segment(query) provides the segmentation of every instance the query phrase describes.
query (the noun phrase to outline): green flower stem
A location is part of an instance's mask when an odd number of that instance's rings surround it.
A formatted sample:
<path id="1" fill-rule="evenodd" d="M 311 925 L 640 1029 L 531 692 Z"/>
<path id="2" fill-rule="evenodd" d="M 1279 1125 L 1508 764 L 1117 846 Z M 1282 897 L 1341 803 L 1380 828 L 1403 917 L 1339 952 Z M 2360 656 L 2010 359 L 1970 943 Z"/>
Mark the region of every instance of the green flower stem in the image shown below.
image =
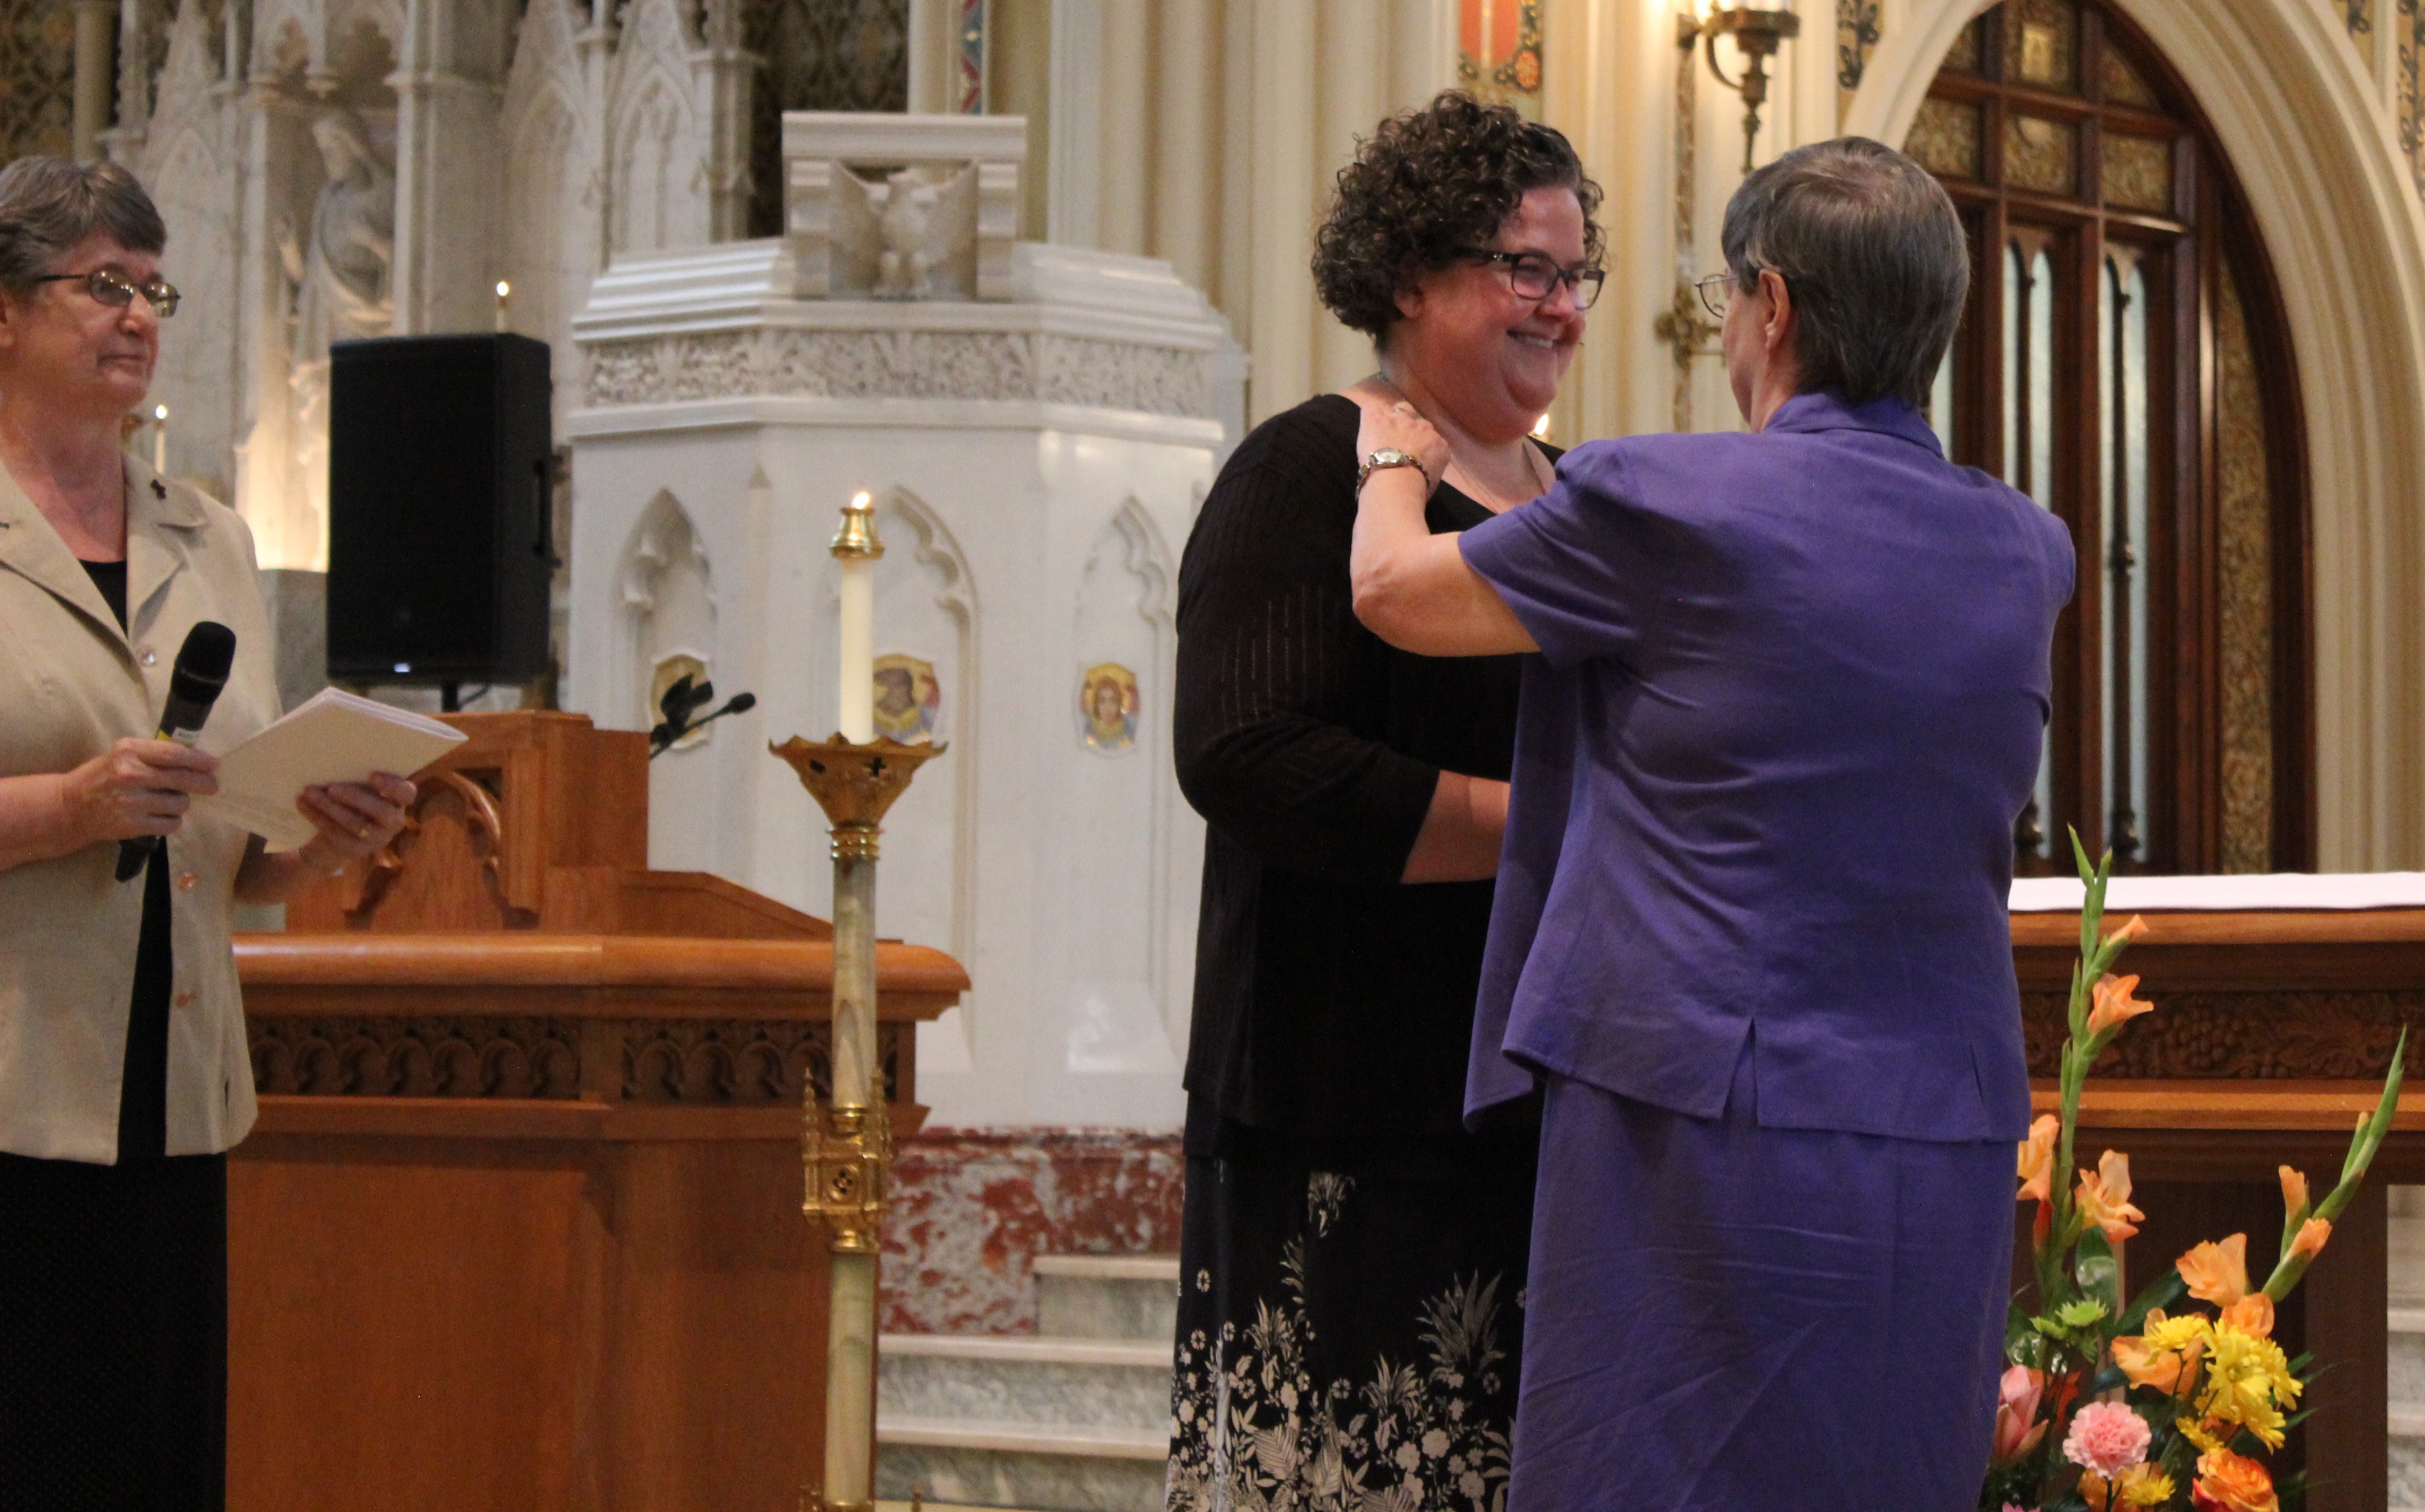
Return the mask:
<path id="1" fill-rule="evenodd" d="M 2407 1030 L 2402 1028 L 2376 1110 L 2354 1132 L 2340 1181 L 2321 1204 L 2316 1205 L 2312 1216 L 2334 1224 L 2355 1196 L 2377 1151 L 2389 1131 L 2404 1078 L 2404 1048 Z M 2301 1281 L 2313 1257 L 2293 1255 L 2289 1248 L 2305 1220 L 2287 1222 L 2280 1259 L 2261 1291 L 2278 1305 Z"/>

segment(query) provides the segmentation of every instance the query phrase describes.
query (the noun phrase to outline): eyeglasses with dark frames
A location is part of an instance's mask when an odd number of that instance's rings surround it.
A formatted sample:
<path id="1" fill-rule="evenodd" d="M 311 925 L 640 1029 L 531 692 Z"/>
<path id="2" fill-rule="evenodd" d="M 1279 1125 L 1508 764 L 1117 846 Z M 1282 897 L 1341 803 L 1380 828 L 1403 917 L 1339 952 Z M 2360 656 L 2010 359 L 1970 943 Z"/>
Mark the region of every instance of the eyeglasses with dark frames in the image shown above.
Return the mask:
<path id="1" fill-rule="evenodd" d="M 1732 272 L 1720 272 L 1697 280 L 1693 285 L 1708 314 L 1713 318 L 1722 321 L 1726 316 L 1732 294 L 1733 276 Z"/>
<path id="2" fill-rule="evenodd" d="M 102 304 L 113 308 L 126 308 L 139 293 L 152 307 L 158 317 L 164 319 L 173 316 L 182 298 L 177 288 L 155 277 L 138 287 L 108 269 L 95 269 L 85 273 L 68 273 L 38 277 L 36 282 L 68 281 L 80 282 L 90 297 Z"/>
<path id="3" fill-rule="evenodd" d="M 1464 249 L 1464 256 L 1505 266 L 1513 291 L 1519 297 L 1534 300 L 1547 300 L 1562 282 L 1571 289 L 1574 305 L 1579 310 L 1589 310 L 1599 297 L 1606 271 L 1597 267 L 1560 268 L 1552 260 L 1536 252 L 1513 252 L 1477 248 Z"/>

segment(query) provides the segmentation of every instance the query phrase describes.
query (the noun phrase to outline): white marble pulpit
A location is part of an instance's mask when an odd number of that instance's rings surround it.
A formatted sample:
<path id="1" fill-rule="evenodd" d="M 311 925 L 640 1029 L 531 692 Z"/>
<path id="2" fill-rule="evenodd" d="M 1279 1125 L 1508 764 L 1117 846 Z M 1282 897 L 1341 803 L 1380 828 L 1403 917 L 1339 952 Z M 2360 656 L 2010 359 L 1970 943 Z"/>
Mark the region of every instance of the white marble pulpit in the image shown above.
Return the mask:
<path id="1" fill-rule="evenodd" d="M 1024 126 L 1014 119 L 787 116 L 788 234 L 616 258 L 574 323 L 583 385 L 568 420 L 575 494 L 568 705 L 615 728 L 652 724 L 654 694 L 684 670 L 760 702 L 664 754 L 651 768 L 651 866 L 706 870 L 821 913 L 829 872 L 821 820 L 765 742 L 835 729 L 836 572 L 827 549 L 843 502 L 863 488 L 878 500 L 877 695 L 878 732 L 948 742 L 886 823 L 878 931 L 938 945 L 969 963 L 975 986 L 959 1008 L 920 1033 L 918 1083 L 944 1123 L 1176 1126 L 1191 983 L 1202 828 L 1177 789 L 1169 748 L 1177 563 L 1196 509 L 1242 426 L 1244 362 L 1223 318 L 1160 261 L 1010 241 Z"/>

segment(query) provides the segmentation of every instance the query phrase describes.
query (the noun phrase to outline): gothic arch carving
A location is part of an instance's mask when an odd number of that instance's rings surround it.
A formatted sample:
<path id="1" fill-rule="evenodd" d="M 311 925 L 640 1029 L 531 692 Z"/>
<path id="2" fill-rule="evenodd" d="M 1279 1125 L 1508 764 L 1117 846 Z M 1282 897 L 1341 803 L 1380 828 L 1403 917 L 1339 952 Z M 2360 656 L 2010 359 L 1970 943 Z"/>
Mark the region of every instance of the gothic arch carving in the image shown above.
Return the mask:
<path id="1" fill-rule="evenodd" d="M 558 374 L 578 373 L 580 358 L 570 340 L 570 322 L 602 262 L 596 215 L 596 136 L 581 106 L 580 70 L 574 48 L 571 12 L 562 0 L 536 0 L 521 21 L 504 104 L 506 199 L 503 209 L 504 273 L 515 291 L 512 324 L 518 330 L 550 342 Z M 559 382 L 558 414 L 567 407 L 572 385 Z"/>
<path id="2" fill-rule="evenodd" d="M 2425 691 L 2408 672 L 2425 653 L 2425 574 L 2386 569 L 2419 559 L 2410 494 L 2425 461 L 2425 208 L 2336 9 L 2265 0 L 2212 0 L 2192 7 L 2154 0 L 2116 0 L 2196 95 L 2235 170 L 2273 260 L 2300 377 L 2313 513 L 2318 864 L 2331 871 L 2425 865 Z M 1845 132 L 1897 142 L 1906 137 L 1938 65 L 1965 24 L 1993 0 L 1916 0 L 1873 54 L 1843 122 Z"/>
<path id="3" fill-rule="evenodd" d="M 952 809 L 950 886 L 953 900 L 948 950 L 964 957 L 973 947 L 977 905 L 975 843 L 983 669 L 980 664 L 976 590 L 967 555 L 939 512 L 907 488 L 891 487 L 877 491 L 878 531 L 893 552 L 907 545 L 910 561 L 925 575 L 928 599 L 953 628 L 956 685 L 946 688 Z"/>
<path id="4" fill-rule="evenodd" d="M 1177 960 L 1172 942 L 1182 936 L 1188 920 L 1173 909 L 1189 894 L 1190 878 L 1181 875 L 1174 844 L 1181 802 L 1169 761 L 1167 737 L 1176 657 L 1174 558 L 1156 523 L 1139 499 L 1131 495 L 1110 513 L 1086 555 L 1073 607 L 1073 649 L 1083 668 L 1109 659 L 1131 665 L 1140 694 L 1132 747 L 1117 755 L 1142 759 L 1127 771 L 1080 779 L 1082 785 L 1101 788 L 1096 798 L 1124 806 L 1120 822 L 1142 827 L 1145 894 L 1127 926 L 1142 930 L 1143 959 L 1123 969 L 1141 971 L 1164 1038 L 1172 1049 L 1183 1042 L 1183 1015 L 1189 993 L 1184 962 Z"/>
<path id="5" fill-rule="evenodd" d="M 676 654 L 690 655 L 714 669 L 715 609 L 710 559 L 704 542 L 688 512 L 670 491 L 661 490 L 643 510 L 633 531 L 618 571 L 616 704 L 631 724 L 645 730 L 659 717 L 650 702 L 650 680 L 661 658 Z"/>

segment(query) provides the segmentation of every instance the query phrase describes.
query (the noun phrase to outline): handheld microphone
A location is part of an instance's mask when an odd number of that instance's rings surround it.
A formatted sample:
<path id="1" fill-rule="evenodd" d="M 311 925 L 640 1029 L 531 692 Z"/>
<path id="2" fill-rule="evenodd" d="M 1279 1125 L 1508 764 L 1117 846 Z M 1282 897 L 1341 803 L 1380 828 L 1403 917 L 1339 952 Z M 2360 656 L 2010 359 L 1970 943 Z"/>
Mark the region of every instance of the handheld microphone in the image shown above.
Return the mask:
<path id="1" fill-rule="evenodd" d="M 200 621 L 191 628 L 176 657 L 156 738 L 193 748 L 197 743 L 201 730 L 231 672 L 236 636 L 226 625 L 212 621 Z M 121 841 L 115 876 L 121 882 L 132 879 L 144 869 L 162 838 L 145 834 Z"/>

